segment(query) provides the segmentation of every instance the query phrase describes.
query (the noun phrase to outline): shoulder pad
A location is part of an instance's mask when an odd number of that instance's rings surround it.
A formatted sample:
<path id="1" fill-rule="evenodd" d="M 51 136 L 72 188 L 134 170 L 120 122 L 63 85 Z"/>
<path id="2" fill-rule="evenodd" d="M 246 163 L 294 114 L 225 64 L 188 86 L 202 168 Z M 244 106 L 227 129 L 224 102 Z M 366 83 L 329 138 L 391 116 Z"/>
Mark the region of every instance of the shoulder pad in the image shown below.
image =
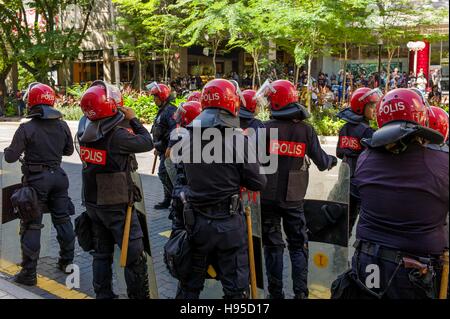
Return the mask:
<path id="1" fill-rule="evenodd" d="M 77 135 L 81 142 L 94 142 L 102 138 L 109 132 L 114 129 L 123 121 L 125 116 L 122 112 L 118 112 L 115 116 L 108 118 L 103 119 L 96 121 L 91 121 L 85 116 L 82 117 L 79 123 Z"/>
<path id="2" fill-rule="evenodd" d="M 394 143 L 408 136 L 415 135 L 423 138 L 427 140 L 433 144 L 439 144 L 443 142 L 443 137 L 437 132 L 431 129 L 415 124 L 407 122 L 393 122 L 388 124 L 374 132 L 372 138 L 368 139 L 363 139 L 362 144 L 369 147 L 374 148 Z"/>
<path id="3" fill-rule="evenodd" d="M 274 119 L 285 120 L 291 120 L 293 119 L 304 120 L 310 117 L 310 115 L 307 109 L 302 105 L 298 103 L 292 103 L 285 107 L 281 110 L 276 110 L 278 111 L 272 110 L 271 112 L 272 116 Z"/>
<path id="4" fill-rule="evenodd" d="M 209 108 L 202 111 L 187 127 L 199 127 L 203 128 L 216 127 L 223 127 L 238 128 L 240 125 L 239 117 L 232 115 L 226 111 L 219 109 L 213 108 Z"/>
<path id="5" fill-rule="evenodd" d="M 359 115 L 353 112 L 350 108 L 347 108 L 336 114 L 338 115 L 336 115 L 338 118 L 353 124 L 358 124 L 362 122 L 364 122 L 364 117 L 363 115 Z"/>

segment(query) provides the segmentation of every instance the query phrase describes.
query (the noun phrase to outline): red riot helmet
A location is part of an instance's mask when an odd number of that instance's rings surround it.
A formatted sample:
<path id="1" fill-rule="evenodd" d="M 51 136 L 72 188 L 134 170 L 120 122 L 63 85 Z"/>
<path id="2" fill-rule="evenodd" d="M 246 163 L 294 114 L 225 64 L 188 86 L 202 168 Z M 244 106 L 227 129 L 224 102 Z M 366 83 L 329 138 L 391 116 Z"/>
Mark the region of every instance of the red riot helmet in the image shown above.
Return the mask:
<path id="1" fill-rule="evenodd" d="M 363 88 L 359 88 L 353 92 L 351 96 L 350 103 L 351 110 L 355 113 L 359 115 L 363 115 L 365 106 L 370 103 L 374 103 L 377 104 L 380 100 L 382 96 L 381 92 L 378 88 L 372 89 L 364 87 Z"/>
<path id="2" fill-rule="evenodd" d="M 244 90 L 242 93 L 246 103 L 245 108 L 246 109 L 252 113 L 253 113 L 256 111 L 257 105 L 257 101 L 255 97 L 256 93 L 256 91 L 252 90 Z"/>
<path id="3" fill-rule="evenodd" d="M 449 118 L 447 113 L 442 109 L 438 107 L 432 106 L 428 108 L 427 107 L 428 118 L 429 120 L 428 127 L 439 132 L 440 133 L 444 136 L 444 141 L 446 141 L 448 137 L 449 129 Z"/>
<path id="4" fill-rule="evenodd" d="M 252 90 L 244 90 L 242 93 L 243 97 L 245 101 L 245 106 L 241 105 L 239 112 L 239 117 L 242 118 L 247 118 L 249 119 L 254 118 L 254 114 L 256 110 L 258 103 L 258 102 L 256 98 L 256 91 Z"/>
<path id="5" fill-rule="evenodd" d="M 159 84 L 156 82 L 152 82 L 146 86 L 146 88 L 149 92 L 149 94 L 158 97 L 161 102 L 166 102 L 169 97 L 171 93 L 171 89 L 166 85 L 164 84 Z"/>
<path id="6" fill-rule="evenodd" d="M 56 96 L 54 90 L 48 85 L 37 82 L 32 82 L 28 87 L 23 99 L 29 109 L 30 109 L 34 106 L 39 105 L 45 105 L 53 107 L 55 102 Z"/>
<path id="7" fill-rule="evenodd" d="M 174 119 L 180 126 L 185 127 L 189 124 L 200 114 L 202 110 L 201 103 L 196 101 L 190 101 L 188 102 L 182 103 L 177 109 L 177 110 L 174 114 Z"/>
<path id="8" fill-rule="evenodd" d="M 231 81 L 223 79 L 215 79 L 208 82 L 204 87 L 202 91 L 202 95 L 201 103 L 202 109 L 215 108 L 224 110 L 228 112 L 234 116 L 237 116 L 239 108 L 242 103 L 245 107 L 245 100 L 242 94 L 236 81 L 231 80 Z"/>
<path id="9" fill-rule="evenodd" d="M 122 95 L 117 87 L 100 80 L 98 80 L 93 82 L 83 95 L 80 104 L 81 108 L 84 114 L 89 120 L 94 121 L 113 116 L 118 113 L 118 107 L 123 106 L 123 102 Z"/>
<path id="10" fill-rule="evenodd" d="M 390 91 L 383 97 L 377 107 L 377 119 L 378 127 L 381 128 L 387 124 L 396 121 L 412 122 L 419 125 L 425 127 L 427 126 L 427 115 L 426 106 L 424 103 L 423 98 L 411 89 L 399 88 Z"/>
<path id="11" fill-rule="evenodd" d="M 289 81 L 285 80 L 277 80 L 273 82 L 267 79 L 256 94 L 256 99 L 260 100 L 262 104 L 270 103 L 270 106 L 273 111 L 277 111 L 281 110 L 289 105 L 293 103 L 298 103 L 298 92 L 295 87 L 294 84 Z M 265 101 L 266 98 L 269 101 Z"/>
<path id="12" fill-rule="evenodd" d="M 187 98 L 187 102 L 195 101 L 197 102 L 201 102 L 201 92 L 197 91 L 195 91 L 191 93 Z"/>

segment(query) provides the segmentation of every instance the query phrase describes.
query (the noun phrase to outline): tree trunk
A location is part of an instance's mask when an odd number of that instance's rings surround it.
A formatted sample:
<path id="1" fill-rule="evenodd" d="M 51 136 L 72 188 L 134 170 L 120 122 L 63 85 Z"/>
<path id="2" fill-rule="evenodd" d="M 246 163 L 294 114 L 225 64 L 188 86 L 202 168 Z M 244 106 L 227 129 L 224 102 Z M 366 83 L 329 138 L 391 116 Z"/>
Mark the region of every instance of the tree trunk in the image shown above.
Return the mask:
<path id="1" fill-rule="evenodd" d="M 254 67 L 254 72 L 253 89 L 255 89 L 256 81 L 256 77 L 258 80 L 258 86 L 261 86 L 261 76 L 259 66 L 259 62 L 258 64 L 259 58 L 259 54 L 255 49 L 252 53 L 253 63 L 254 61 L 253 69 Z"/>
<path id="2" fill-rule="evenodd" d="M 294 84 L 297 88 L 298 82 L 298 70 L 297 65 L 298 64 L 294 63 Z M 288 78 L 289 76 L 289 71 L 288 73 Z"/>
<path id="3" fill-rule="evenodd" d="M 221 40 L 214 40 L 213 43 L 213 63 L 214 77 L 216 76 L 217 72 L 216 61 L 216 57 L 220 41 Z"/>
<path id="4" fill-rule="evenodd" d="M 388 54 L 387 71 L 386 80 L 387 78 L 385 85 L 385 92 L 386 94 L 389 90 L 389 86 L 391 74 L 390 69 L 391 62 L 395 53 L 395 49 L 387 47 Z"/>
<path id="5" fill-rule="evenodd" d="M 307 87 L 307 104 L 308 112 L 311 113 L 311 72 L 312 56 L 310 53 L 308 57 L 308 62 Z"/>
<path id="6" fill-rule="evenodd" d="M 344 105 L 346 101 L 346 97 L 345 97 L 347 92 L 346 91 L 347 82 L 346 69 L 346 65 L 348 57 L 348 49 L 346 39 L 344 42 L 344 56 L 343 71 L 344 79 L 343 77 L 343 82 L 342 87 L 343 85 L 342 91 L 342 95 L 341 106 L 343 106 Z"/>
<path id="7" fill-rule="evenodd" d="M 5 104 L 6 106 L 7 89 L 5 81 L 6 81 L 6 76 L 0 75 L 0 116 L 3 115 L 5 115 L 6 109 Z"/>

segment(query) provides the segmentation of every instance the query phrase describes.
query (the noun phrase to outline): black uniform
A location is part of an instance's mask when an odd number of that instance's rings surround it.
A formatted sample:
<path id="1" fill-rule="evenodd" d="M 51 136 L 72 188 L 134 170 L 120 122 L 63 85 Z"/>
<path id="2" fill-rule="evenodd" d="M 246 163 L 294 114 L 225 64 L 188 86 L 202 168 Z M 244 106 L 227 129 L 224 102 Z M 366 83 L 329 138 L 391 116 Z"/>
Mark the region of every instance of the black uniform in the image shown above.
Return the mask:
<path id="1" fill-rule="evenodd" d="M 252 128 L 256 133 L 258 128 L 263 128 L 265 127 L 263 122 L 258 119 L 254 118 L 242 118 L 241 116 L 240 121 L 240 129 L 241 127 L 244 131 L 250 128 Z"/>
<path id="2" fill-rule="evenodd" d="M 400 299 L 437 298 L 440 268 L 439 256 L 448 245 L 448 232 L 446 222 L 449 204 L 449 178 L 448 174 L 449 164 L 448 153 L 433 150 L 418 144 L 412 144 L 403 152 L 396 155 L 381 149 L 368 149 L 359 157 L 354 179 L 361 195 L 361 210 L 356 233 L 357 241 L 351 271 L 341 276 L 335 283 L 335 289 L 333 293 L 336 298 L 377 298 Z M 378 265 L 380 274 L 379 288 L 363 289 L 368 273 L 365 268 L 372 263 Z M 405 263 L 403 257 L 411 258 L 415 263 Z M 362 284 L 358 286 L 354 282 L 359 279 Z M 353 283 L 348 286 L 345 282 Z"/>
<path id="3" fill-rule="evenodd" d="M 278 169 L 276 173 L 267 175 L 267 185 L 261 193 L 261 203 L 263 230 L 263 242 L 265 253 L 266 270 L 268 279 L 270 298 L 283 298 L 283 252 L 285 246 L 281 230 L 281 219 L 283 219 L 283 228 L 286 234 L 292 265 L 292 274 L 294 294 L 299 298 L 308 296 L 307 282 L 308 264 L 307 234 L 303 209 L 303 200 L 306 193 L 308 181 L 308 164 L 304 156 L 309 156 L 321 171 L 329 169 L 336 164 L 337 160 L 332 156 L 328 155 L 322 150 L 317 136 L 313 128 L 303 122 L 273 119 L 265 123 L 268 135 L 271 128 L 278 128 L 278 140 L 271 140 L 268 149 L 269 153 L 278 155 Z"/>
<path id="4" fill-rule="evenodd" d="M 29 115 L 33 117 L 29 122 L 20 125 L 13 138 L 11 145 L 4 150 L 5 160 L 11 163 L 17 161 L 23 152 L 24 154 L 22 169 L 26 182 L 36 190 L 42 213 L 50 212 L 53 224 L 57 232 L 57 237 L 60 247 L 60 257 L 59 261 L 60 267 L 64 268 L 73 261 L 75 236 L 70 216 L 74 214 L 74 207 L 68 195 L 69 180 L 66 173 L 61 167 L 62 156 L 70 156 L 74 150 L 72 137 L 67 123 L 59 118 L 57 110 L 51 110 L 54 116 L 46 119 L 39 106 L 34 106 Z M 25 223 L 21 222 L 21 228 L 22 268 L 30 273 L 35 273 L 40 250 L 40 238 L 42 226 L 42 215 L 38 219 Z"/>
<path id="5" fill-rule="evenodd" d="M 153 144 L 150 134 L 138 120 L 135 118 L 129 121 L 133 134 L 123 127 L 115 126 L 99 139 L 94 139 L 79 133 L 81 159 L 86 164 L 83 170 L 83 195 L 88 214 L 92 222 L 94 240 L 93 265 L 93 284 L 97 299 L 111 298 L 115 297 L 112 288 L 112 268 L 114 248 L 115 243 L 121 248 L 127 206 L 133 196 L 133 185 L 130 174 L 135 162 L 134 153 L 147 152 L 153 148 Z M 145 299 L 149 297 L 146 259 L 144 252 L 143 234 L 135 209 L 132 214 L 125 278 L 128 296 L 137 299 Z"/>
<path id="6" fill-rule="evenodd" d="M 362 138 L 371 138 L 374 131 L 370 126 L 369 122 L 361 115 L 358 115 L 349 109 L 345 109 L 339 113 L 338 117 L 348 122 L 339 130 L 339 138 L 336 153 L 337 157 L 341 159 L 350 166 L 350 202 L 349 231 L 350 235 L 357 218 L 360 204 L 360 199 L 357 188 L 354 184 L 353 180 L 353 176 L 358 158 L 365 148 L 361 143 Z"/>
<path id="7" fill-rule="evenodd" d="M 164 202 L 168 204 L 170 201 L 173 189 L 173 186 L 165 166 L 165 153 L 167 148 L 170 147 L 170 134 L 176 127 L 176 122 L 173 117 L 177 107 L 172 104 L 170 97 L 159 109 L 151 131 L 153 137 L 155 149 L 159 152 L 160 166 L 159 164 L 158 175 L 164 187 Z"/>
<path id="8" fill-rule="evenodd" d="M 191 299 L 198 298 L 204 284 L 208 265 L 212 264 L 218 272 L 218 278 L 222 284 L 225 298 L 245 298 L 249 284 L 248 249 L 245 220 L 239 198 L 240 186 L 256 191 L 260 190 L 264 187 L 266 180 L 265 176 L 260 174 L 260 163 L 248 163 L 247 152 L 244 152 L 244 163 L 205 163 L 202 158 L 201 163 L 184 163 L 188 190 L 188 210 L 191 209 L 195 218 L 195 223 L 187 226 L 190 236 L 192 255 L 192 274 L 184 281 L 180 282 L 177 298 Z M 225 146 L 224 131 L 223 133 L 222 153 L 225 159 Z M 234 143 L 232 151 L 242 154 L 242 150 L 237 150 Z M 243 139 L 247 144 L 247 137 L 240 135 Z M 209 142 L 203 141 L 201 149 Z"/>

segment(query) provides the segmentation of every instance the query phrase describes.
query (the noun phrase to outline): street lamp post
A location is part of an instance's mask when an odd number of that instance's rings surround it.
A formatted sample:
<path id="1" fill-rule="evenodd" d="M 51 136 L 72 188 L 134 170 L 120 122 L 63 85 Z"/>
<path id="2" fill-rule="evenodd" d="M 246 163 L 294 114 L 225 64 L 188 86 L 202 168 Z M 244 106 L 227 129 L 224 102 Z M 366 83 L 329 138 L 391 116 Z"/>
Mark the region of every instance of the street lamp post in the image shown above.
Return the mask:
<path id="1" fill-rule="evenodd" d="M 407 43 L 407 46 L 410 51 L 414 51 L 414 76 L 417 76 L 417 52 L 422 50 L 424 49 L 426 45 L 425 42 L 421 41 L 417 41 L 415 42 L 411 41 Z"/>

